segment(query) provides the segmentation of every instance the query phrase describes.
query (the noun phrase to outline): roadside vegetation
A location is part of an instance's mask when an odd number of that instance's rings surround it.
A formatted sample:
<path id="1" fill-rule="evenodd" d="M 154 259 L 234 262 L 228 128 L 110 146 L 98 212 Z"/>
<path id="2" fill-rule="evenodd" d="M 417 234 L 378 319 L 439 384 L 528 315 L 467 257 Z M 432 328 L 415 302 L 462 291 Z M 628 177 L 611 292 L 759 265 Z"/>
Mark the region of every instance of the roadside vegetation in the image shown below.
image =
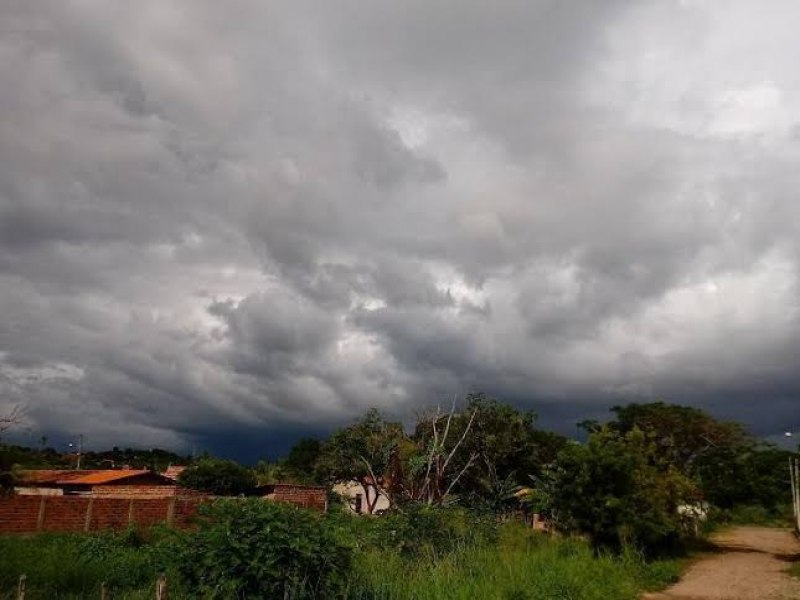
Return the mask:
<path id="1" fill-rule="evenodd" d="M 27 599 L 98 597 L 102 581 L 113 598 L 151 598 L 158 573 L 166 572 L 170 598 L 319 598 L 408 600 L 450 598 L 524 599 L 528 598 L 617 599 L 637 598 L 642 590 L 660 588 L 676 579 L 680 564 L 673 560 L 648 561 L 633 551 L 596 555 L 587 542 L 577 539 L 554 539 L 517 523 L 501 523 L 462 509 L 428 509 L 372 519 L 337 513 L 321 516 L 292 507 L 252 499 L 221 501 L 208 507 L 195 532 L 178 532 L 156 529 L 143 534 L 131 530 L 117 534 L 91 535 L 43 535 L 32 537 L 0 537 L 0 589 L 11 599 L 21 571 L 27 574 Z"/>
<path id="2" fill-rule="evenodd" d="M 0 537 L 0 592 L 11 592 L 21 572 L 28 576 L 28 598 L 93 598 L 104 581 L 114 598 L 149 598 L 158 573 L 167 573 L 171 598 L 287 598 L 421 599 L 430 598 L 565 599 L 638 598 L 642 591 L 663 588 L 678 577 L 685 552 L 713 528 L 730 523 L 787 524 L 786 503 L 789 499 L 788 452 L 761 442 L 738 424 L 722 422 L 697 409 L 658 403 L 614 407 L 609 422 L 584 421 L 582 443 L 537 428 L 535 414 L 474 393 L 461 408 L 436 409 L 420 414 L 410 429 L 372 410 L 324 440 L 301 440 L 282 461 L 262 461 L 253 469 L 204 455 L 181 474 L 180 485 L 238 498 L 205 504 L 193 530 L 181 532 L 158 528 L 103 535 L 43 535 L 31 537 Z M 353 516 L 335 506 L 326 516 L 246 496 L 258 485 L 280 482 L 329 485 L 354 480 L 362 491 L 364 517 Z M 18 448 L 0 447 L 0 464 L 9 482 L 24 463 L 12 460 L 25 454 Z M 546 517 L 551 534 L 535 532 L 521 523 L 535 513 Z M 377 497 L 387 497 L 390 509 L 377 515 Z M 33 453 L 39 459 L 50 455 L 45 448 Z"/>

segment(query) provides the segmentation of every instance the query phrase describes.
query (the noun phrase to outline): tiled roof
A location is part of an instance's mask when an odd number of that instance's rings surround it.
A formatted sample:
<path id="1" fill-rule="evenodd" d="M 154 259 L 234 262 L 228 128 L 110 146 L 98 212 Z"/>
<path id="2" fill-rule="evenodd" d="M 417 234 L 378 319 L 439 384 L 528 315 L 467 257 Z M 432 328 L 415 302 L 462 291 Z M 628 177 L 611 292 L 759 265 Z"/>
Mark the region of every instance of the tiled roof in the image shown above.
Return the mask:
<path id="1" fill-rule="evenodd" d="M 162 476 L 149 470 L 122 469 L 118 470 L 28 470 L 19 472 L 19 484 L 60 485 L 68 484 L 73 485 L 92 485 L 110 483 L 137 476 L 150 474 L 165 481 L 169 481 Z"/>
<path id="2" fill-rule="evenodd" d="M 42 469 L 38 470 L 24 470 L 19 472 L 18 477 L 20 483 L 51 484 L 77 479 L 98 472 L 94 470 L 61 470 Z"/>
<path id="3" fill-rule="evenodd" d="M 151 472 L 147 470 L 108 470 L 104 471 L 96 471 L 79 478 L 70 478 L 56 482 L 58 483 L 83 484 L 102 484 L 142 475 L 150 474 Z"/>

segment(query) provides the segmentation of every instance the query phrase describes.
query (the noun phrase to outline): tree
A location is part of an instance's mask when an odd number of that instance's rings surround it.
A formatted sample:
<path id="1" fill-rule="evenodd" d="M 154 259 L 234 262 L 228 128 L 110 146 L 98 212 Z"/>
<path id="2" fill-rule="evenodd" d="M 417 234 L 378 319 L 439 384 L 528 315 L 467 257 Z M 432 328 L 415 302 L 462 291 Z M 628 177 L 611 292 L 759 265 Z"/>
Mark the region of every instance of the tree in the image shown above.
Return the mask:
<path id="1" fill-rule="evenodd" d="M 539 487 L 556 526 L 561 530 L 578 532 L 589 536 L 595 548 L 607 547 L 619 549 L 626 544 L 633 544 L 649 552 L 664 550 L 676 544 L 686 532 L 678 507 L 696 501 L 698 493 L 692 482 L 676 468 L 659 464 L 658 448 L 644 432 L 636 428 L 624 433 L 605 427 L 590 435 L 587 445 L 569 444 L 560 454 L 553 468 L 540 480 Z"/>
<path id="2" fill-rule="evenodd" d="M 758 440 L 748 433 L 741 424 L 719 421 L 700 409 L 657 402 L 648 404 L 633 404 L 613 408 L 616 418 L 609 425 L 611 429 L 624 433 L 637 429 L 645 433 L 656 449 L 656 459 L 665 467 L 673 467 L 691 478 L 702 491 L 704 499 L 721 508 L 728 509 L 738 504 L 756 504 L 772 510 L 789 492 L 787 465 L 788 454 Z"/>
<path id="3" fill-rule="evenodd" d="M 478 413 L 478 407 L 473 408 L 467 413 L 456 413 L 455 399 L 448 415 L 443 415 L 439 407 L 433 412 L 421 415 L 416 426 L 414 439 L 416 452 L 411 452 L 407 455 L 403 491 L 408 500 L 424 503 L 428 505 L 440 505 L 444 503 L 464 475 L 473 465 L 480 455 L 476 450 L 465 454 L 460 452 L 469 436 Z"/>
<path id="4" fill-rule="evenodd" d="M 753 440 L 739 423 L 720 422 L 698 408 L 656 402 L 647 404 L 630 404 L 626 406 L 616 406 L 611 409 L 617 419 L 609 423 L 609 427 L 622 433 L 627 433 L 636 428 L 645 433 L 654 443 L 662 460 L 688 474 L 693 473 L 697 464 L 717 449 L 724 447 L 735 448 L 749 443 Z"/>
<path id="5" fill-rule="evenodd" d="M 487 489 L 495 490 L 507 488 L 512 481 L 518 486 L 528 485 L 531 476 L 540 476 L 545 465 L 551 464 L 566 443 L 566 438 L 555 433 L 538 430 L 536 426 L 537 415 L 532 411 L 521 410 L 511 405 L 500 402 L 481 393 L 468 395 L 467 412 L 477 411 L 473 430 L 465 443 L 465 451 L 479 455 L 476 468 L 467 474 L 459 487 L 461 492 L 479 497 Z"/>
<path id="6" fill-rule="evenodd" d="M 0 414 L 0 434 L 19 424 L 22 422 L 24 415 L 24 410 L 20 405 L 10 407 L 4 414 Z"/>
<path id="7" fill-rule="evenodd" d="M 189 466 L 178 476 L 178 482 L 181 486 L 200 491 L 208 492 L 220 496 L 236 496 L 251 493 L 256 484 L 254 473 L 249 469 L 229 460 L 210 458 L 199 459 L 195 464 Z"/>
<path id="8" fill-rule="evenodd" d="M 475 506 L 503 511 L 515 503 L 513 494 L 522 487 L 530 484 L 530 477 L 540 475 L 545 465 L 551 463 L 566 443 L 566 438 L 554 433 L 541 431 L 536 428 L 536 414 L 498 401 L 481 393 L 470 393 L 464 410 L 437 417 L 440 422 L 449 421 L 449 439 L 440 445 L 452 455 L 448 467 L 453 478 L 459 476 L 449 492 L 458 496 L 462 502 Z M 419 421 L 414 436 L 423 456 L 428 449 L 433 432 L 431 414 Z M 452 446 L 464 436 L 458 449 Z M 439 427 L 440 434 L 445 427 Z"/>
<path id="9" fill-rule="evenodd" d="M 14 463 L 13 454 L 9 448 L 4 445 L 0 445 L 0 495 L 6 494 L 13 490 L 14 483 L 16 478 L 13 472 Z M 8 411 L 0 415 L 0 434 L 19 424 L 22 420 L 24 416 L 24 410 L 19 406 L 12 406 Z"/>
<path id="10" fill-rule="evenodd" d="M 330 483 L 352 481 L 357 481 L 363 489 L 366 512 L 372 515 L 380 494 L 386 494 L 392 501 L 392 496 L 386 489 L 391 486 L 392 476 L 390 472 L 396 463 L 397 454 L 405 435 L 402 424 L 385 420 L 376 409 L 371 409 L 359 420 L 350 426 L 337 430 L 323 446 L 316 464 L 317 477 Z"/>
<path id="11" fill-rule="evenodd" d="M 289 477 L 296 481 L 303 481 L 314 482 L 315 476 L 315 467 L 322 451 L 322 441 L 312 438 L 303 438 L 296 443 L 291 449 L 283 461 L 281 461 L 281 466 Z"/>

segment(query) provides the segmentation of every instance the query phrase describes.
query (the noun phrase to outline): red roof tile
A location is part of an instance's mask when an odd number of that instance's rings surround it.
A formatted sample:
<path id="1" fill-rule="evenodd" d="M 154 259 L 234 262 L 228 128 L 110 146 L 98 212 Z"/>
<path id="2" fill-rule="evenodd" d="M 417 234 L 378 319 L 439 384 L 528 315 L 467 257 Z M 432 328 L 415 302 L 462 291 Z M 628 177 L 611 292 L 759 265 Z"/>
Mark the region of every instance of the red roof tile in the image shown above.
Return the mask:
<path id="1" fill-rule="evenodd" d="M 107 483 L 142 475 L 150 474 L 150 470 L 107 470 L 105 471 L 97 471 L 90 473 L 78 478 L 70 478 L 58 481 L 57 483 L 82 484 L 100 484 Z"/>
<path id="2" fill-rule="evenodd" d="M 172 483 L 171 480 L 157 473 L 142 469 L 119 469 L 117 470 L 29 470 L 21 471 L 18 476 L 19 484 L 23 486 L 28 485 L 56 486 L 61 485 L 94 485 L 115 482 L 142 475 L 149 475 L 162 480 L 166 483 Z"/>
<path id="3" fill-rule="evenodd" d="M 94 470 L 51 470 L 42 469 L 38 470 L 23 470 L 18 473 L 18 479 L 20 484 L 54 484 L 58 482 L 62 482 L 84 477 L 97 472 Z"/>

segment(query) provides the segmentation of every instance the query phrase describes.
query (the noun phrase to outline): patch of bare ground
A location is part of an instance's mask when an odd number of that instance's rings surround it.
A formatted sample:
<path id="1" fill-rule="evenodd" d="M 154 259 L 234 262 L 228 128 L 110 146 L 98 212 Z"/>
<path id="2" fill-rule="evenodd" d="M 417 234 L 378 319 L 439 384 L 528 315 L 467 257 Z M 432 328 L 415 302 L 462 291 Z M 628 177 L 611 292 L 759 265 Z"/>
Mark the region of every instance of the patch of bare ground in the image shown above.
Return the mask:
<path id="1" fill-rule="evenodd" d="M 792 562 L 800 560 L 800 543 L 791 530 L 743 526 L 733 528 L 712 536 L 711 541 L 715 549 L 713 553 L 704 556 L 690 567 L 679 582 L 663 592 L 644 595 L 644 600 L 800 600 L 800 581 L 791 577 L 787 572 Z"/>

